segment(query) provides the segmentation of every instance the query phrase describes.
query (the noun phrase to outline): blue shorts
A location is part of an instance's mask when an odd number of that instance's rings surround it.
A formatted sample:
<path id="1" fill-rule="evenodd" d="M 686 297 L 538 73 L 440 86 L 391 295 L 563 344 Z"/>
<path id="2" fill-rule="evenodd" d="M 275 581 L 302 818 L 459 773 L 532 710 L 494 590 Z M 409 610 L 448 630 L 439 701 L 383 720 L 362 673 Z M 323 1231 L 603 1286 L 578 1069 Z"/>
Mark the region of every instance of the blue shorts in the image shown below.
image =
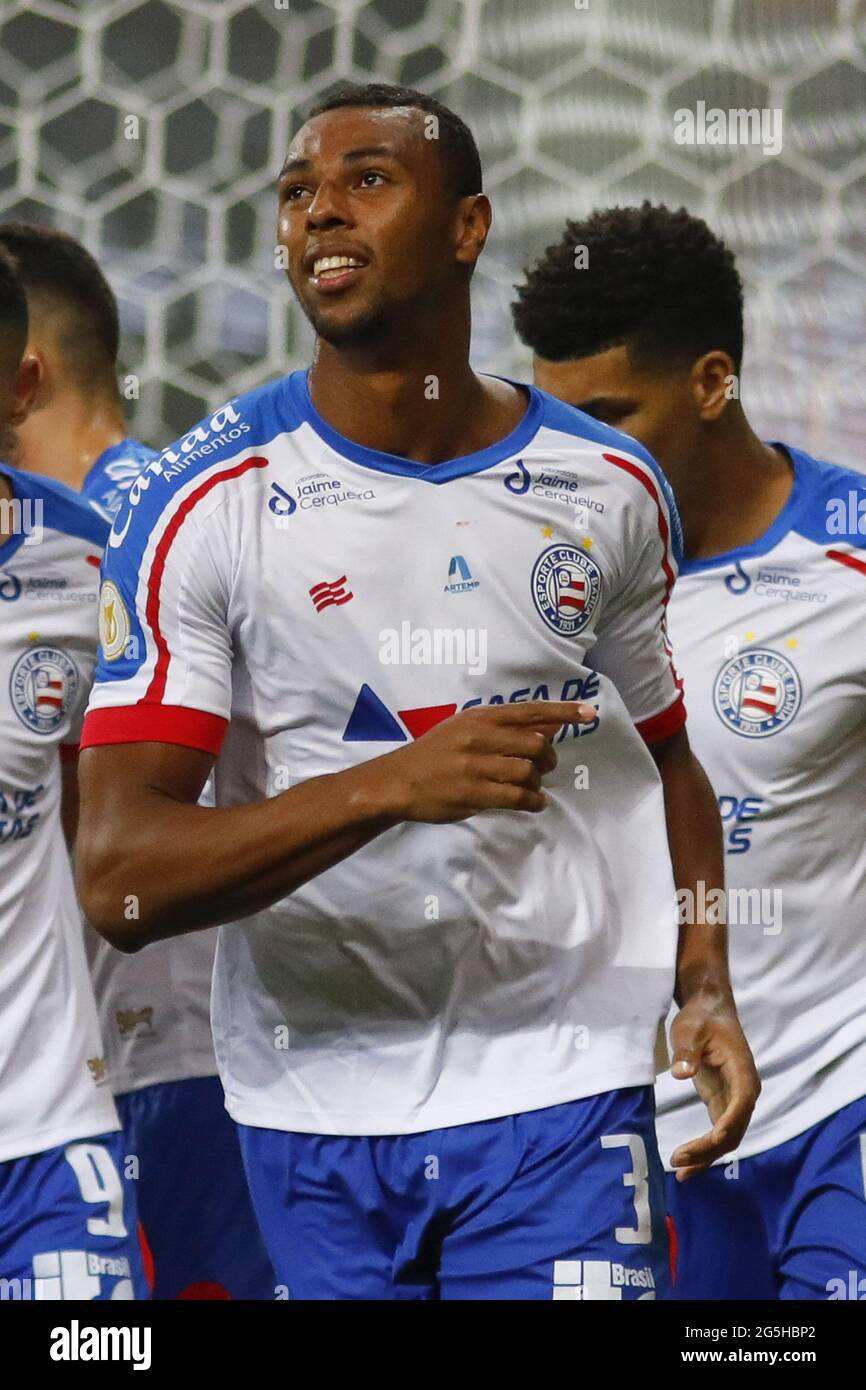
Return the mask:
<path id="1" fill-rule="evenodd" d="M 834 1299 L 866 1296 L 866 1098 L 847 1106 L 792 1139 L 765 1152 L 716 1167 L 681 1184 L 667 1174 L 668 1209 L 674 1222 L 678 1246 L 675 1297 L 680 1300 Z"/>
<path id="2" fill-rule="evenodd" d="M 667 1296 L 670 1284 L 662 1170 L 656 1147 L 652 1087 L 636 1087 L 504 1118 L 402 1136 L 334 1137 L 239 1126 L 241 1144 L 253 1199 L 277 1276 L 277 1297 L 316 1300 L 551 1300 L 627 1300 Z"/>
<path id="3" fill-rule="evenodd" d="M 38 1154 L 0 1162 L 0 1281 L 0 1297 L 5 1299 L 80 1300 L 147 1299 L 149 1293 L 139 1241 L 135 1186 L 124 1174 L 126 1145 L 120 1132 L 70 1142 Z"/>
<path id="4" fill-rule="evenodd" d="M 138 1207 L 153 1262 L 154 1299 L 274 1299 L 274 1275 L 257 1226 L 243 1168 L 235 1124 L 225 1110 L 223 1090 L 218 1077 L 210 1076 L 154 1085 L 116 1098 L 129 1150 L 139 1157 Z"/>

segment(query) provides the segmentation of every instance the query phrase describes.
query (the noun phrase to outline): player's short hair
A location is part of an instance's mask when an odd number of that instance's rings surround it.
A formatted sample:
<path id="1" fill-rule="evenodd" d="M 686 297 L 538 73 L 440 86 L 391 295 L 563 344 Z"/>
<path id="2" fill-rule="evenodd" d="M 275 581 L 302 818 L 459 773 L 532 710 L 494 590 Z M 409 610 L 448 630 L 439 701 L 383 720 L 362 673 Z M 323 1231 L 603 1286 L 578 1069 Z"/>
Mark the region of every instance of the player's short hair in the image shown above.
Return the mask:
<path id="1" fill-rule="evenodd" d="M 547 249 L 519 287 L 511 310 L 519 337 L 540 357 L 553 361 L 586 357 L 624 344 L 636 366 L 658 358 L 684 364 L 715 348 L 728 352 L 739 372 L 743 348 L 743 286 L 731 251 L 698 216 L 645 201 L 640 207 L 600 209 L 584 220 L 569 220 L 561 240 Z"/>
<path id="2" fill-rule="evenodd" d="M 70 374 L 77 383 L 90 390 L 116 389 L 115 367 L 119 341 L 118 303 L 106 279 L 92 255 L 74 238 L 60 230 L 18 222 L 0 223 L 0 245 L 13 257 L 30 304 L 30 319 L 35 323 L 43 306 L 59 314 L 59 345 Z"/>
<path id="3" fill-rule="evenodd" d="M 482 189 L 482 167 L 475 139 L 466 123 L 452 110 L 434 98 L 410 87 L 373 82 L 365 84 L 350 84 L 341 88 L 311 110 L 308 119 L 328 111 L 349 107 L 385 108 L 410 107 L 434 116 L 438 123 L 438 137 L 436 141 L 442 165 L 443 184 L 447 193 L 456 199 L 480 193 Z"/>
<path id="4" fill-rule="evenodd" d="M 11 362 L 19 363 L 26 347 L 28 328 L 28 314 L 26 296 L 14 258 L 0 245 L 0 340 L 5 366 Z"/>

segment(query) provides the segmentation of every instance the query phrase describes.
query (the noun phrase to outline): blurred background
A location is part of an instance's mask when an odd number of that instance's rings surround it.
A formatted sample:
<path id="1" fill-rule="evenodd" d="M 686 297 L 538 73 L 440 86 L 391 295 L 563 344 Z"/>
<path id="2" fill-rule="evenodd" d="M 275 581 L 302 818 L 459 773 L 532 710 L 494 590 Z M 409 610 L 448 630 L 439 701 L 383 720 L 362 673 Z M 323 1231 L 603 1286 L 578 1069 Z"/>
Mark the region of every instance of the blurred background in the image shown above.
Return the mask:
<path id="1" fill-rule="evenodd" d="M 347 80 L 386 80 L 416 85 L 453 105 L 477 134 L 494 209 L 494 231 L 476 277 L 473 358 L 477 368 L 526 376 L 528 357 L 513 335 L 508 307 L 521 270 L 560 234 L 565 217 L 649 197 L 700 212 L 737 252 L 750 303 L 742 400 L 765 436 L 786 439 L 840 462 L 866 470 L 866 0 L 339 0 L 29 0 L 0 0 L 0 219 L 17 218 L 59 226 L 81 239 L 101 262 L 121 302 L 124 371 L 135 375 L 129 409 L 134 433 L 162 446 L 228 397 L 306 362 L 310 333 L 275 262 L 275 181 L 290 137 L 314 101 Z M 675 110 L 709 106 L 784 109 L 782 153 L 770 157 L 758 146 L 679 146 L 673 139 Z"/>

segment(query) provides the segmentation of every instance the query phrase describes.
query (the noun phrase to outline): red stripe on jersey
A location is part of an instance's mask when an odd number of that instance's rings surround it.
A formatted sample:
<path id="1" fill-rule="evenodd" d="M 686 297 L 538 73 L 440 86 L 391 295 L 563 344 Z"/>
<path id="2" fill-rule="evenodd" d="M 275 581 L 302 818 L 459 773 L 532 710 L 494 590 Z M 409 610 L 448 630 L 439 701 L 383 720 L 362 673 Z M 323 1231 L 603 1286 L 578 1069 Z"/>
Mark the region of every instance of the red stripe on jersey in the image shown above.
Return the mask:
<path id="1" fill-rule="evenodd" d="M 154 637 L 158 654 L 153 676 L 141 703 L 161 702 L 164 695 L 170 658 L 168 646 L 159 626 L 160 602 L 160 589 L 169 550 L 182 524 L 196 504 L 217 485 L 240 476 L 250 469 L 268 466 L 268 459 L 254 455 L 230 469 L 212 476 L 192 492 L 181 504 L 173 515 L 156 548 L 148 582 L 148 594 L 146 617 Z"/>
<path id="2" fill-rule="evenodd" d="M 645 720 L 637 722 L 635 726 L 637 731 L 648 745 L 664 740 L 679 731 L 686 722 L 686 712 L 682 692 L 666 710 Z"/>
<path id="3" fill-rule="evenodd" d="M 93 710 L 85 716 L 80 748 L 140 742 L 161 742 L 194 748 L 218 757 L 228 724 L 227 720 L 211 713 L 185 707 L 140 702 L 134 705 Z"/>
<path id="4" fill-rule="evenodd" d="M 866 575 L 866 561 L 865 561 L 845 552 L 834 550 L 827 550 L 826 556 L 863 574 Z"/>
<path id="5" fill-rule="evenodd" d="M 640 482 L 656 504 L 658 527 L 663 546 L 662 568 L 666 579 L 666 585 L 663 606 L 667 605 L 675 578 L 668 556 L 670 541 L 670 530 L 662 506 L 659 491 L 654 481 L 635 464 L 630 461 L 609 453 L 603 453 L 603 459 L 623 469 Z"/>

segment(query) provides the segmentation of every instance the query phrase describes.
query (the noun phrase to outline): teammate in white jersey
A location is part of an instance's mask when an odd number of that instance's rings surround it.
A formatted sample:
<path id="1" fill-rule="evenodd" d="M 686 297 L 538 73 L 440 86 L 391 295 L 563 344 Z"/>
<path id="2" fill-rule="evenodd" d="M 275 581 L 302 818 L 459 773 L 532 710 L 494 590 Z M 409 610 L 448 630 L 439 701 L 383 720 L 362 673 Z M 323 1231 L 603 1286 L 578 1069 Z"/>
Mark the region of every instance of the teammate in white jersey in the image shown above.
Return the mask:
<path id="1" fill-rule="evenodd" d="M 521 287 L 515 321 L 535 352 L 538 383 L 599 418 L 628 430 L 649 447 L 667 470 L 682 514 L 686 556 L 671 605 L 670 624 L 687 690 L 693 743 L 717 791 L 725 830 L 731 969 L 738 1009 L 759 1067 L 764 1089 L 736 1159 L 682 1185 L 669 1180 L 669 1202 L 680 1236 L 679 1294 L 685 1298 L 862 1298 L 866 1271 L 866 852 L 862 791 L 866 774 L 866 648 L 858 636 L 866 595 L 866 479 L 784 444 L 760 442 L 731 386 L 739 377 L 743 338 L 741 282 L 730 251 L 695 216 L 645 204 L 642 208 L 614 209 L 570 225 Z M 661 1154 L 687 1175 L 686 1144 L 698 1125 L 700 1102 L 691 1088 L 666 1075 L 657 1086 Z M 574 274 L 574 251 L 586 245 L 590 270 Z"/>
<path id="2" fill-rule="evenodd" d="M 147 1297 L 138 1239 L 134 1188 L 125 1169 L 125 1148 L 110 1091 L 64 835 L 64 824 L 74 834 L 72 775 L 61 776 L 61 758 L 77 740 L 95 662 L 99 559 L 108 531 L 107 523 L 65 488 L 0 464 L 0 1291 L 0 1298 L 78 1300 Z M 27 336 L 27 302 L 12 259 L 0 248 L 0 440 L 5 453 L 12 428 L 22 423 L 36 388 L 38 371 L 32 357 L 22 358 Z"/>
<path id="3" fill-rule="evenodd" d="M 677 562 L 678 520 L 663 478 L 645 450 L 530 388 L 476 375 L 469 368 L 469 279 L 491 224 L 474 139 L 454 113 L 414 91 L 372 85 L 332 97 L 295 135 L 279 183 L 279 235 L 292 285 L 317 333 L 314 365 L 223 406 L 145 469 L 116 520 L 104 573 L 102 658 L 84 735 L 85 822 L 79 878 L 90 918 L 122 950 L 221 921 L 213 1010 L 217 1056 L 265 1237 L 285 1296 L 305 1298 L 651 1298 L 668 1287 L 662 1180 L 653 1133 L 654 1037 L 671 999 L 677 953 L 674 890 L 657 758 L 672 806 L 678 878 L 721 881 L 720 829 L 712 791 L 687 749 L 683 708 L 663 624 Z M 730 1001 L 722 932 L 710 927 L 679 954 L 679 985 L 694 1045 L 716 1048 L 725 1114 L 700 1146 L 711 1157 L 742 1136 L 758 1083 Z M 215 758 L 216 809 L 194 803 Z M 122 908 L 131 892 L 140 904 L 135 921 Z"/>
<path id="4" fill-rule="evenodd" d="M 153 1258 L 155 1298 L 272 1298 L 274 1282 L 252 1210 L 234 1126 L 226 1113 L 213 1050 L 209 1013 L 216 930 L 156 944 L 134 959 L 122 954 L 86 927 L 86 942 L 110 1077 L 129 1147 L 139 1160 L 139 1209 Z M 79 491 L 111 522 L 134 479 L 156 452 L 127 435 L 116 372 L 119 331 L 117 300 L 95 260 L 82 245 L 61 231 L 20 223 L 0 223 L 0 244 L 14 257 L 27 297 L 29 314 L 28 355 L 38 374 L 30 412 L 16 432 L 13 457 L 22 470 L 53 476 Z"/>

